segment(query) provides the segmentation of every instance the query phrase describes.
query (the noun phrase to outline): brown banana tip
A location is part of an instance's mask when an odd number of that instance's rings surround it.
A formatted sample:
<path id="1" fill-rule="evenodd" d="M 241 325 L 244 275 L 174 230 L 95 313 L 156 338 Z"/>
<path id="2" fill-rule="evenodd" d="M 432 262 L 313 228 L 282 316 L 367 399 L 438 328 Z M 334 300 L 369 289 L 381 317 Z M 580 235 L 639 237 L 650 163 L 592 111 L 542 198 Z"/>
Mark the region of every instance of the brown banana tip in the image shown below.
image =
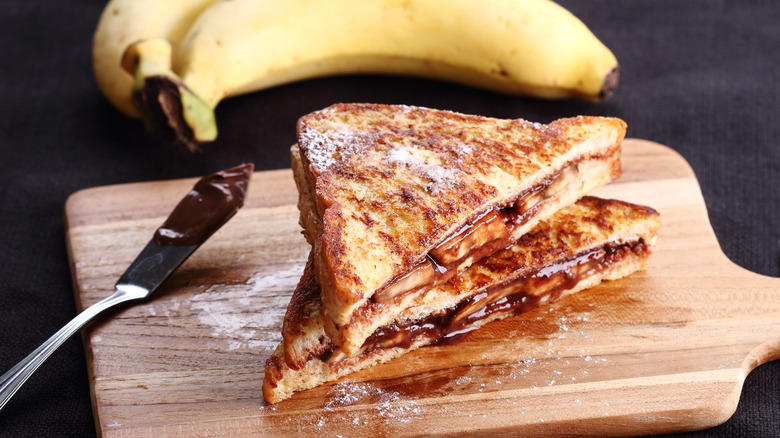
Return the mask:
<path id="1" fill-rule="evenodd" d="M 620 74 L 620 70 L 619 66 L 616 66 L 608 73 L 606 77 L 601 91 L 599 95 L 600 100 L 607 100 L 611 98 L 615 92 L 618 86 Z"/>
<path id="2" fill-rule="evenodd" d="M 200 142 L 194 138 L 193 132 L 184 119 L 180 92 L 177 81 L 166 76 L 151 76 L 145 79 L 143 87 L 133 91 L 134 102 L 142 117 L 148 131 L 166 141 L 194 152 L 199 150 Z"/>

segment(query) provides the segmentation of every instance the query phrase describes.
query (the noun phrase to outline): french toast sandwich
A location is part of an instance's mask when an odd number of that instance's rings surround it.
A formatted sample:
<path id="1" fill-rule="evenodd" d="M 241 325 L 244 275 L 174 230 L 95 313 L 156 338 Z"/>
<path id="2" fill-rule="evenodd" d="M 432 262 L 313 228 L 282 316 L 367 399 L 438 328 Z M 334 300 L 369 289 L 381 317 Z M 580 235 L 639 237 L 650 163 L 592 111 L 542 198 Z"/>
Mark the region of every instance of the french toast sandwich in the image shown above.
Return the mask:
<path id="1" fill-rule="evenodd" d="M 542 220 L 510 246 L 476 262 L 446 282 L 428 289 L 411 305 L 398 314 L 395 319 L 376 328 L 367 338 L 354 355 L 349 355 L 328 336 L 325 309 L 312 251 L 300 282 L 295 290 L 283 322 L 282 341 L 266 363 L 263 393 L 268 402 L 275 403 L 289 397 L 295 392 L 311 388 L 354 372 L 393 359 L 425 345 L 457 341 L 485 323 L 522 313 L 608 280 L 615 280 L 645 268 L 660 225 L 659 214 L 651 208 L 619 201 L 588 196 Z"/>
<path id="2" fill-rule="evenodd" d="M 297 143 L 291 150 L 293 172 L 299 192 L 299 207 L 304 235 L 313 248 L 312 269 L 320 290 L 323 327 L 329 339 L 346 356 L 357 356 L 369 336 L 417 302 L 426 291 L 442 285 L 475 262 L 509 246 L 545 218 L 620 175 L 620 147 L 627 127 L 621 119 L 602 117 L 573 117 L 544 124 L 476 116 L 412 106 L 365 104 L 337 104 L 302 117 L 297 124 Z"/>

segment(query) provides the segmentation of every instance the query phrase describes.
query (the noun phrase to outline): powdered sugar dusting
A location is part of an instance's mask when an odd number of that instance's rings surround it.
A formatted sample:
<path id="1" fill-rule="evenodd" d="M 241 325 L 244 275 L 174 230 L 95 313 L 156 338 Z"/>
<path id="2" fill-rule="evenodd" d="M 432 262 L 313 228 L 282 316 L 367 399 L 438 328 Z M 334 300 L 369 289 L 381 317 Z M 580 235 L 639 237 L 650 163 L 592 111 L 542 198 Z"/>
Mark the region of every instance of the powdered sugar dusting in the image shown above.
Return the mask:
<path id="1" fill-rule="evenodd" d="M 457 182 L 458 178 L 457 172 L 454 168 L 445 166 L 439 163 L 433 163 L 430 158 L 425 157 L 420 150 L 411 146 L 403 145 L 397 145 L 388 152 L 388 160 L 389 164 L 404 166 L 417 175 L 422 178 L 430 180 L 430 183 L 425 186 L 426 190 L 435 196 L 442 190 Z"/>
<path id="2" fill-rule="evenodd" d="M 246 348 L 263 352 L 273 350 L 282 337 L 276 334 L 270 327 L 280 328 L 284 313 L 268 311 L 269 308 L 277 308 L 284 305 L 283 299 L 265 306 L 259 307 L 257 301 L 246 296 L 246 290 L 238 287 L 226 287 L 222 285 L 217 288 L 211 288 L 193 297 L 189 304 L 191 308 L 195 311 L 198 322 L 211 330 L 210 336 L 220 344 L 226 343 L 228 351 Z"/>
<path id="3" fill-rule="evenodd" d="M 357 382 L 345 381 L 332 386 L 327 395 L 327 400 L 322 406 L 322 415 L 285 415 L 285 420 L 294 427 L 305 431 L 310 436 L 312 427 L 328 432 L 327 436 L 341 437 L 346 436 L 366 436 L 367 432 L 371 436 L 399 436 L 399 426 L 422 419 L 425 409 L 415 398 L 382 388 L 368 382 Z M 279 412 L 285 410 L 274 405 L 266 404 L 258 408 L 263 412 Z"/>
<path id="4" fill-rule="evenodd" d="M 328 400 L 323 406 L 323 410 L 329 414 L 327 417 L 320 417 L 317 422 L 317 426 L 321 427 L 326 425 L 329 420 L 345 420 L 354 425 L 369 425 L 378 421 L 387 422 L 390 426 L 394 423 L 409 423 L 423 416 L 423 407 L 417 403 L 415 397 L 406 396 L 389 390 L 380 388 L 371 383 L 365 382 L 342 382 L 333 386 L 328 393 Z M 363 405 L 372 406 L 369 411 L 352 410 L 343 408 Z M 341 419 L 333 416 L 337 414 L 342 415 Z"/>
<path id="5" fill-rule="evenodd" d="M 287 268 L 266 272 L 259 272 L 243 282 L 215 284 L 203 287 L 197 292 L 186 298 L 172 302 L 163 300 L 151 302 L 146 308 L 151 317 L 166 318 L 177 326 L 182 318 L 191 318 L 196 321 L 195 329 L 202 331 L 202 339 L 218 350 L 247 350 L 261 355 L 270 353 L 281 340 L 281 326 L 290 297 L 300 278 L 305 260 L 288 260 Z"/>
<path id="6" fill-rule="evenodd" d="M 254 275 L 245 285 L 220 285 L 217 290 L 210 290 L 193 297 L 192 308 L 198 310 L 198 319 L 200 323 L 212 327 L 214 337 L 228 340 L 228 351 L 243 348 L 271 352 L 281 340 L 280 330 L 286 306 L 289 301 L 289 296 L 286 292 L 294 289 L 299 281 L 302 270 L 302 265 L 294 265 L 289 268 L 267 274 Z"/>
<path id="7" fill-rule="evenodd" d="M 324 126 L 317 127 L 303 126 L 299 133 L 299 143 L 306 146 L 306 156 L 310 164 L 321 172 L 331 168 L 355 155 L 361 154 L 376 138 L 369 132 L 359 130 L 352 126 L 346 126 L 334 121 L 325 120 L 319 123 Z"/>
<path id="8" fill-rule="evenodd" d="M 455 164 L 460 163 L 474 151 L 474 146 L 453 135 L 441 133 L 429 126 L 429 121 L 423 120 L 414 128 L 405 128 L 415 116 L 410 115 L 416 108 L 397 104 L 387 113 L 380 111 L 363 121 L 343 120 L 338 107 L 330 107 L 318 112 L 319 116 L 313 120 L 299 125 L 298 140 L 302 152 L 315 172 L 324 173 L 342 167 L 348 171 L 359 172 L 369 176 L 374 170 L 363 169 L 367 166 L 377 165 L 384 169 L 402 167 L 414 175 L 429 193 L 436 195 L 462 178 Z M 428 129 L 436 138 L 437 152 L 420 137 Z M 378 123 L 368 123 L 373 118 L 385 119 Z"/>

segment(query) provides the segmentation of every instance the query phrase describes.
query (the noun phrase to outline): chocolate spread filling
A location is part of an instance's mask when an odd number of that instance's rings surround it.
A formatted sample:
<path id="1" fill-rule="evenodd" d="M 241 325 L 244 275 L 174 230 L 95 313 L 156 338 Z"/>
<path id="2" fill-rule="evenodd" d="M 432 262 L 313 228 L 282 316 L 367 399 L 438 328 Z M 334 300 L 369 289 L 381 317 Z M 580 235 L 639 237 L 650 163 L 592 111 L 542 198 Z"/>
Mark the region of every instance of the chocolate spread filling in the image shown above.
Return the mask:
<path id="1" fill-rule="evenodd" d="M 549 265 L 534 272 L 494 285 L 463 301 L 450 311 L 430 316 L 422 320 L 406 324 L 392 323 L 379 328 L 365 341 L 361 351 L 366 352 L 379 348 L 389 348 L 396 347 L 409 348 L 418 338 L 423 336 L 434 340 L 438 344 L 454 343 L 460 340 L 477 327 L 477 322 L 491 315 L 499 313 L 506 316 L 521 314 L 539 306 L 543 299 L 549 297 L 550 302 L 557 300 L 564 291 L 574 288 L 579 282 L 593 275 L 603 272 L 631 253 L 642 256 L 649 250 L 644 241 L 640 239 L 636 241 L 618 245 L 608 245 L 578 254 L 564 261 Z M 334 356 L 334 348 L 329 349 L 319 357 L 322 361 L 337 360 Z"/>
<path id="2" fill-rule="evenodd" d="M 457 273 L 457 267 L 470 259 L 469 264 L 488 256 L 511 244 L 511 234 L 514 229 L 527 223 L 548 199 L 554 196 L 580 174 L 576 162 L 521 193 L 511 205 L 489 210 L 464 225 L 447 239 L 432 249 L 424 259 L 409 271 L 393 279 L 375 293 L 370 300 L 377 303 L 391 302 L 401 296 L 445 283 Z"/>

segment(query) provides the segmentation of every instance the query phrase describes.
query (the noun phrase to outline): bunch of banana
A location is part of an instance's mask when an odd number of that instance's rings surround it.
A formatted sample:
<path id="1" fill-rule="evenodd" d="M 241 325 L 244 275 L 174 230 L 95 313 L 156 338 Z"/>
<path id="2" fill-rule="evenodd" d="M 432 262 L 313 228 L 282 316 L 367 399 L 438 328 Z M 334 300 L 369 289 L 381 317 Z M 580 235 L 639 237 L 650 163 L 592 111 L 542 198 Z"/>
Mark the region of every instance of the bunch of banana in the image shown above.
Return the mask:
<path id="1" fill-rule="evenodd" d="M 576 16 L 549 0 L 285 0 L 109 0 L 96 30 L 93 46 L 94 71 L 101 90 L 118 109 L 129 116 L 142 118 L 148 127 L 191 149 L 216 138 L 217 132 L 213 109 L 225 98 L 289 82 L 320 76 L 355 73 L 385 73 L 421 76 L 456 82 L 499 92 L 543 98 L 580 97 L 593 100 L 607 99 L 615 90 L 618 80 L 618 61 Z"/>

